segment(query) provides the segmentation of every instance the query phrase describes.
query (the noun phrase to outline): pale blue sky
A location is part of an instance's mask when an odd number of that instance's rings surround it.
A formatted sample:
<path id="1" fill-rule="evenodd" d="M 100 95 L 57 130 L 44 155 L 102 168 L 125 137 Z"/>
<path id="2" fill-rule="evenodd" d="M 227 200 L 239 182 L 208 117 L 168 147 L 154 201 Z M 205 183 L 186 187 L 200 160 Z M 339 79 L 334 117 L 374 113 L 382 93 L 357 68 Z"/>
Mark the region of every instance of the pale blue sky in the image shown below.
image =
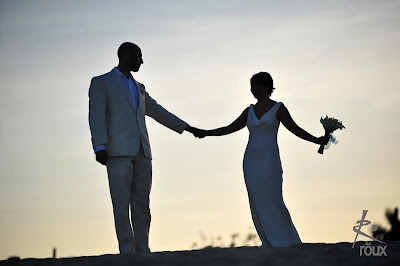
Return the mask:
<path id="1" fill-rule="evenodd" d="M 367 219 L 383 222 L 384 208 L 398 206 L 399 200 L 398 157 L 399 143 L 395 134 L 400 130 L 398 119 L 400 99 L 398 78 L 400 37 L 400 3 L 396 1 L 149 1 L 121 1 L 117 4 L 110 1 L 0 1 L 0 260 L 12 255 L 24 257 L 51 257 L 51 248 L 56 245 L 60 256 L 92 255 L 118 252 L 105 168 L 94 161 L 87 118 L 88 108 L 88 89 L 91 77 L 105 73 L 117 64 L 116 50 L 123 41 L 135 42 L 142 48 L 144 64 L 135 76 L 161 105 L 194 126 L 208 128 L 223 126 L 233 121 L 250 103 L 255 103 L 249 88 L 249 77 L 260 71 L 270 72 L 275 82 L 274 100 L 284 102 L 298 124 L 313 135 L 324 134 L 318 118 L 327 114 L 342 119 L 346 129 L 335 133 L 340 143 L 319 156 L 317 146 L 298 139 L 281 125 L 278 138 L 284 172 L 284 199 L 303 242 L 337 242 L 354 240 L 352 227 L 364 209 L 369 209 Z M 221 235 L 227 239 L 231 233 L 245 234 L 252 225 L 242 173 L 242 160 L 248 136 L 247 129 L 223 138 L 194 139 L 189 133 L 179 135 L 147 118 L 154 159 L 151 204 L 153 218 L 150 236 L 150 248 L 155 251 L 189 249 L 192 243 L 199 240 L 198 230 L 209 236 Z"/>

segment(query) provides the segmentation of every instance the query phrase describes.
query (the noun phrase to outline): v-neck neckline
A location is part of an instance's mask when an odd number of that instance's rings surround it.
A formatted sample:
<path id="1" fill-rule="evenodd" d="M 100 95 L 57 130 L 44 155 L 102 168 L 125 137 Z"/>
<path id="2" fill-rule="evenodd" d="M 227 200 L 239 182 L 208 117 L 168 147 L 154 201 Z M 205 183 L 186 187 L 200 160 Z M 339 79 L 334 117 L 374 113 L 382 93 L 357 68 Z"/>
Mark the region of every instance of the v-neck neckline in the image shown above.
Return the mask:
<path id="1" fill-rule="evenodd" d="M 262 118 L 272 110 L 278 103 L 277 101 L 272 107 L 259 118 L 258 118 L 254 108 L 254 105 L 252 105 L 253 112 L 255 116 L 257 119 L 258 120 L 262 120 Z"/>

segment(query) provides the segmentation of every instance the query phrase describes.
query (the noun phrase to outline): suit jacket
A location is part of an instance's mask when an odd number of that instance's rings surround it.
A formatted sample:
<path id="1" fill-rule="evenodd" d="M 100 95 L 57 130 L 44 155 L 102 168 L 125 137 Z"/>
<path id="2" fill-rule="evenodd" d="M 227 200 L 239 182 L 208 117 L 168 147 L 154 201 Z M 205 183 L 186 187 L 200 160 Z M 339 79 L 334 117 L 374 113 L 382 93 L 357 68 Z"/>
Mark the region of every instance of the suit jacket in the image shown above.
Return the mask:
<path id="1" fill-rule="evenodd" d="M 92 138 L 92 142 L 93 148 L 99 145 L 105 145 L 107 152 L 109 156 L 133 156 L 137 154 L 142 143 L 144 152 L 147 158 L 152 158 L 149 139 L 145 121 L 145 115 L 152 117 L 158 122 L 171 129 L 181 134 L 188 124 L 166 110 L 153 99 L 149 95 L 146 91 L 145 86 L 135 80 L 139 96 L 139 106 L 136 112 L 129 90 L 122 79 L 114 69 L 108 73 L 92 78 L 89 90 L 89 122 Z"/>

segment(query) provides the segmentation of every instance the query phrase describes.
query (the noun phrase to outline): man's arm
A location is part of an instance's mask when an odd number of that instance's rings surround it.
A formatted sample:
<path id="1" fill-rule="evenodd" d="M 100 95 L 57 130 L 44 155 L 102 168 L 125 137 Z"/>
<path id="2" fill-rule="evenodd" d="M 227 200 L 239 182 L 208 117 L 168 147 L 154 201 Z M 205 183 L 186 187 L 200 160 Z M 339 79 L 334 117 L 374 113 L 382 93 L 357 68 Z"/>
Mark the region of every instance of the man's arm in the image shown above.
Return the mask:
<path id="1" fill-rule="evenodd" d="M 172 130 L 173 130 L 181 134 L 184 130 L 191 130 L 191 128 L 188 124 L 171 113 L 165 109 L 160 105 L 152 98 L 150 96 L 146 91 L 145 94 L 145 108 L 146 112 L 145 114 L 153 118 L 158 122 Z"/>
<path id="2" fill-rule="evenodd" d="M 106 150 L 104 145 L 108 142 L 106 126 L 106 120 L 105 116 L 106 112 L 106 89 L 101 83 L 99 79 L 95 77 L 91 81 L 89 92 L 89 124 L 91 132 L 92 138 L 92 142 L 93 148 L 96 154 L 96 160 L 103 165 L 107 162 L 108 158 Z"/>

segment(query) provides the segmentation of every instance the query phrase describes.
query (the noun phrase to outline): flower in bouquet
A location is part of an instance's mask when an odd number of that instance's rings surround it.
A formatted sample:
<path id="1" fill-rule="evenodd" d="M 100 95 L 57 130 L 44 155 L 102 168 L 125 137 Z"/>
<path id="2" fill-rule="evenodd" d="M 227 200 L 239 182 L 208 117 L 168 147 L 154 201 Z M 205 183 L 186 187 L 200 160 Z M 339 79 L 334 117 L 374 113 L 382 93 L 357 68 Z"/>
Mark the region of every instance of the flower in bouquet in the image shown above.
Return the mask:
<path id="1" fill-rule="evenodd" d="M 324 146 L 325 145 L 321 145 L 318 151 L 319 153 L 323 154 L 323 148 L 328 149 L 330 145 L 330 143 L 337 144 L 338 142 L 334 136 L 332 134 L 335 130 L 339 129 L 341 130 L 345 128 L 342 123 L 342 122 L 335 118 L 326 116 L 327 117 L 323 118 L 321 117 L 320 121 L 324 128 L 325 132 L 325 136 L 329 136 L 329 140 L 327 144 Z"/>

